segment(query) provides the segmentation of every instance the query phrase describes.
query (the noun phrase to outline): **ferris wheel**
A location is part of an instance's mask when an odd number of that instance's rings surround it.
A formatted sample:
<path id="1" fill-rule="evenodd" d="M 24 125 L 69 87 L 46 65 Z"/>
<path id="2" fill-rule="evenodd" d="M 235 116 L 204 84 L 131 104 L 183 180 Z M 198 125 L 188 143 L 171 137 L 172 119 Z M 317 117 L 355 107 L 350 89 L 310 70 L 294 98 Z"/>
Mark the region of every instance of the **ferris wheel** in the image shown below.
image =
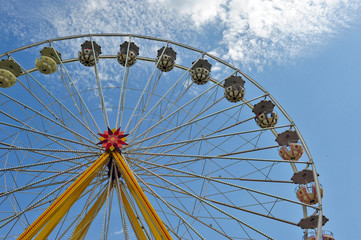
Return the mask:
<path id="1" fill-rule="evenodd" d="M 334 239 L 331 233 L 322 232 L 322 226 L 329 220 L 323 215 L 321 200 L 323 192 L 313 160 L 305 142 L 296 126 L 281 105 L 258 83 L 239 69 L 211 54 L 176 42 L 153 37 L 125 34 L 88 34 L 51 39 L 12 50 L 0 55 L 0 163 L 0 239 L 245 239 Z"/>

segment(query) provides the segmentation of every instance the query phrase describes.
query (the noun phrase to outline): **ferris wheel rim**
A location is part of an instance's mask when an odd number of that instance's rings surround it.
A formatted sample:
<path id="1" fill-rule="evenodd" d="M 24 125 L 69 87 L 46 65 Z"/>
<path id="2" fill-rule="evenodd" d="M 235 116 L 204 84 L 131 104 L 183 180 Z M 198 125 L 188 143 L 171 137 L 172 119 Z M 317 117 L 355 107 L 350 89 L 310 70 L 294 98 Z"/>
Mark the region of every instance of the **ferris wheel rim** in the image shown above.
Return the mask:
<path id="1" fill-rule="evenodd" d="M 0 55 L 0 58 L 15 52 L 21 51 L 27 48 L 29 48 L 47 43 L 52 42 L 77 38 L 92 37 L 122 37 L 139 38 L 169 43 L 182 47 L 186 48 L 190 50 L 198 52 L 213 59 L 218 62 L 220 62 L 229 67 L 233 69 L 254 84 L 259 89 L 264 92 L 264 95 L 268 97 L 274 102 L 291 124 L 290 126 L 293 127 L 299 136 L 301 142 L 304 147 L 309 159 L 308 163 L 312 166 L 312 170 L 315 176 L 315 180 L 316 186 L 319 186 L 316 170 L 314 164 L 312 157 L 304 140 L 302 136 L 297 127 L 287 113 L 277 101 L 262 87 L 255 81 L 239 69 L 228 63 L 212 55 L 197 49 L 182 44 L 159 38 L 154 38 L 145 36 L 128 34 L 86 34 L 84 35 L 75 35 L 66 37 L 51 39 L 44 41 L 28 45 L 8 52 L 4 54 Z M 321 217 L 322 215 L 322 201 L 320 198 L 319 202 L 319 206 L 317 209 Z M 100 56 L 100 60 L 101 59 L 117 58 L 115 55 L 108 55 L 106 56 Z M 156 59 L 146 58 L 141 58 L 140 56 L 139 60 L 156 62 Z M 76 61 L 78 59 L 66 59 L 61 63 L 68 63 Z M 189 68 L 179 65 L 174 66 L 184 70 Z M 216 84 L 221 85 L 218 81 L 214 80 Z M 252 105 L 248 104 L 245 104 L 252 109 Z M 28 69 L 29 73 L 35 69 Z M 277 134 L 274 132 L 275 136 Z"/>

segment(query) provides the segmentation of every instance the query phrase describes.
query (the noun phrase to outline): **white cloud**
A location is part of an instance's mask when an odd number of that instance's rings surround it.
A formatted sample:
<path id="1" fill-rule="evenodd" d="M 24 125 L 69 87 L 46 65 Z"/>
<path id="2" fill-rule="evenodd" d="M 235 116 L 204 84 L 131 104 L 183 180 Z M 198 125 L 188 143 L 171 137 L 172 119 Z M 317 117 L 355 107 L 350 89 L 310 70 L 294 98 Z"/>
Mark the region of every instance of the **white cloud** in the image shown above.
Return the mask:
<path id="1" fill-rule="evenodd" d="M 74 0 L 63 3 L 45 2 L 40 6 L 30 6 L 26 9 L 23 2 L 19 1 L 13 4 L 7 4 L 0 6 L 0 12 L 7 14 L 7 21 L 0 23 L 0 27 L 4 29 L 4 34 L 12 34 L 38 41 L 43 39 L 77 34 L 96 33 L 130 33 L 158 37 L 184 43 L 214 53 L 224 59 L 245 66 L 254 66 L 261 67 L 268 64 L 277 63 L 284 64 L 297 58 L 310 55 L 326 43 L 330 37 L 334 37 L 349 25 L 361 9 L 361 2 L 357 0 L 202 0 L 196 1 L 186 0 L 182 1 L 172 0 L 147 0 L 132 2 L 119 1 Z"/>
<path id="2" fill-rule="evenodd" d="M 353 9 L 359 9 L 360 4 L 352 1 L 333 0 L 303 1 L 277 0 L 272 1 L 262 0 L 243 1 L 241 0 L 231 0 L 227 11 L 226 9 L 221 18 L 227 27 L 224 34 L 223 42 L 227 45 L 227 57 L 237 61 L 253 62 L 257 64 L 263 64 L 270 60 L 280 62 L 292 59 L 309 51 L 316 45 L 320 44 L 337 31 L 340 26 L 345 26 L 349 20 L 348 13 L 353 11 Z"/>
<path id="3" fill-rule="evenodd" d="M 326 43 L 329 37 L 333 37 L 343 28 L 347 26 L 358 13 L 361 6 L 361 2 L 357 0 L 244 0 L 228 0 L 226 5 L 223 1 L 199 1 L 195 4 L 188 2 L 180 4 L 176 1 L 170 1 L 161 0 L 157 1 L 177 9 L 181 13 L 189 16 L 197 26 L 205 25 L 208 31 L 213 31 L 212 35 L 222 34 L 221 46 L 214 48 L 216 52 L 223 53 L 223 57 L 247 65 L 263 65 L 275 62 L 279 63 L 283 63 L 298 57 L 311 54 L 316 47 Z M 214 25 L 221 25 L 224 31 L 218 32 L 214 27 Z M 213 8 L 212 14 L 208 11 Z M 209 25 L 212 21 L 213 25 Z"/>
<path id="4" fill-rule="evenodd" d="M 104 33 L 129 33 L 145 35 L 149 35 L 157 37 L 176 37 L 174 33 L 178 33 L 183 30 L 187 29 L 187 19 L 182 16 L 174 17 L 174 10 L 168 9 L 164 6 L 146 1 L 133 3 L 128 1 L 109 1 L 83 0 L 81 1 L 68 1 L 63 11 L 51 11 L 47 17 L 53 19 L 51 23 L 57 31 L 58 35 L 61 36 L 74 34 L 95 33 L 99 32 Z"/>
<path id="5" fill-rule="evenodd" d="M 114 235 L 119 235 L 123 233 L 125 231 L 122 229 L 120 231 L 116 231 L 115 230 Z"/>
<path id="6" fill-rule="evenodd" d="M 189 15 L 194 22 L 197 27 L 201 25 L 209 22 L 214 20 L 220 13 L 221 9 L 221 5 L 225 4 L 227 2 L 224 0 L 200 0 L 196 1 L 192 0 L 181 0 L 183 1 L 175 0 L 149 0 L 150 2 L 157 3 L 161 3 L 167 6 L 177 10 L 185 15 Z"/>

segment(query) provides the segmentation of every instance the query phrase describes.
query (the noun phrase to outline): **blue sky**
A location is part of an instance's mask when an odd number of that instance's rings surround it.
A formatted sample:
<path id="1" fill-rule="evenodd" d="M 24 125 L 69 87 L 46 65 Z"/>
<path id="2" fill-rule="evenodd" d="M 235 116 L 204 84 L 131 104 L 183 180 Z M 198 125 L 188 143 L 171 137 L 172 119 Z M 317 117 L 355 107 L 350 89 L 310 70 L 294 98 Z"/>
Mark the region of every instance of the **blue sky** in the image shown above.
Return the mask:
<path id="1" fill-rule="evenodd" d="M 316 164 L 325 193 L 323 199 L 324 213 L 330 220 L 324 228 L 334 232 L 336 239 L 355 239 L 359 234 L 361 193 L 358 178 L 361 167 L 359 154 L 360 144 L 358 140 L 361 130 L 358 121 L 361 117 L 358 104 L 361 100 L 359 92 L 361 73 L 360 61 L 361 18 L 357 16 L 361 9 L 361 2 L 356 0 L 320 0 L 316 1 L 260 0 L 253 1 L 239 0 L 184 1 L 148 0 L 129 2 L 88 0 L 90 1 L 67 1 L 63 4 L 50 1 L 16 1 L 3 3 L 0 7 L 0 20 L 1 38 L 0 53 L 28 44 L 46 39 L 78 34 L 115 32 L 140 34 L 169 39 L 189 45 L 211 53 L 237 66 L 267 89 L 285 109 L 297 125 L 306 141 Z M 293 240 L 302 236 L 292 236 Z"/>

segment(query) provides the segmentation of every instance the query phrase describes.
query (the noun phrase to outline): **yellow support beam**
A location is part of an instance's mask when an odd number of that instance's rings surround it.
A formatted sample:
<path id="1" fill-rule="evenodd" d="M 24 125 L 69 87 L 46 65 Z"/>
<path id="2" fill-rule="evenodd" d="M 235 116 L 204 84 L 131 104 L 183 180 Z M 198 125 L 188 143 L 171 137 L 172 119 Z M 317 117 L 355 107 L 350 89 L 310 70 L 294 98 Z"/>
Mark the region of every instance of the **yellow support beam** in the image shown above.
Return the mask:
<path id="1" fill-rule="evenodd" d="M 124 204 L 125 210 L 129 220 L 138 240 L 147 240 L 144 231 L 141 226 L 129 202 L 122 189 L 123 188 L 119 188 L 121 193 L 121 197 Z"/>
<path id="2" fill-rule="evenodd" d="M 76 240 L 83 239 L 85 236 L 92 222 L 95 218 L 106 201 L 108 194 L 108 189 L 105 189 L 101 195 L 98 198 L 91 208 L 87 213 L 82 220 L 77 226 L 71 238 L 71 240 Z"/>
<path id="3" fill-rule="evenodd" d="M 64 202 L 62 206 L 53 212 L 53 214 L 51 218 L 47 218 L 49 219 L 44 227 L 41 231 L 36 237 L 35 240 L 40 240 L 47 239 L 47 238 L 51 233 L 64 216 L 69 210 L 71 207 L 77 200 L 81 194 L 85 189 L 88 185 L 85 185 L 80 188 L 79 188 L 77 192 L 66 200 Z"/>
<path id="4" fill-rule="evenodd" d="M 95 177 L 102 168 L 108 161 L 110 155 L 107 151 L 99 157 L 89 168 L 84 171 L 82 175 L 67 188 L 65 192 L 56 199 L 35 221 L 16 239 L 21 240 L 29 240 L 33 238 L 41 229 L 43 229 L 39 234 L 36 239 L 46 239 L 59 222 L 69 210 L 82 193 Z"/>
<path id="5" fill-rule="evenodd" d="M 135 178 L 132 172 L 124 160 L 119 152 L 115 151 L 111 153 L 121 173 L 122 178 L 124 179 L 126 183 L 128 188 L 133 196 L 146 221 L 152 232 L 155 238 L 156 239 L 171 240 L 172 238 L 169 233 L 164 224 L 156 212 L 144 193 L 139 184 Z"/>

